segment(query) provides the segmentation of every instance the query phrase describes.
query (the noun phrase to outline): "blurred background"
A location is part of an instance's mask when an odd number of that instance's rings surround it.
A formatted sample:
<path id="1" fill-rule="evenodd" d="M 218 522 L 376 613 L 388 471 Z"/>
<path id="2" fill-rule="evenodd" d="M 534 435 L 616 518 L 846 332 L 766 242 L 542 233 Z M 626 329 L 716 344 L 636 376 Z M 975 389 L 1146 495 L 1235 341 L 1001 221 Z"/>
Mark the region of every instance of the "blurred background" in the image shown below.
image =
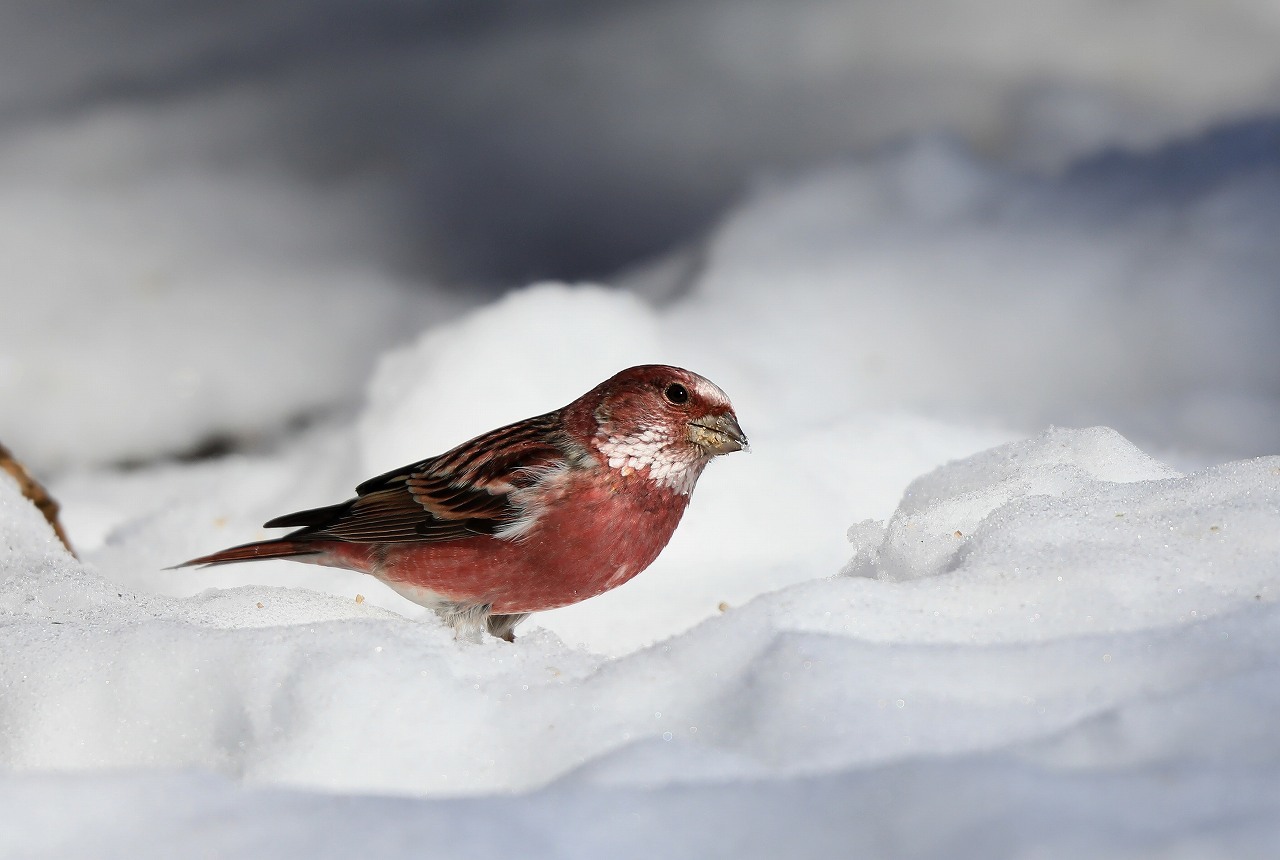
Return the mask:
<path id="1" fill-rule="evenodd" d="M 973 0 L 969 2 L 822 0 L 544 0 L 540 2 L 197 0 L 14 0 L 0 7 L 0 438 L 45 473 L 84 463 L 125 464 L 234 446 L 355 405 L 380 353 L 499 294 L 542 279 L 620 282 L 661 304 L 696 289 L 709 241 L 738 207 L 830 165 L 865 164 L 913 141 L 938 140 L 957 158 L 1000 174 L 986 184 L 1032 179 L 1073 189 L 1173 182 L 1183 197 L 1276 174 L 1274 117 L 1280 104 L 1280 5 L 1264 0 Z M 1239 309 L 1197 347 L 1175 382 L 1223 392 L 1190 421 L 1211 430 L 1164 433 L 1166 412 L 1128 428 L 1114 407 L 1132 400 L 1143 379 L 1107 391 L 1094 409 L 1088 390 L 1045 399 L 1043 381 L 1015 385 L 1006 399 L 1036 401 L 1027 422 L 1107 420 L 1163 443 L 1254 455 L 1274 444 L 1279 384 L 1268 347 L 1209 368 L 1204 357 L 1233 347 L 1233 325 L 1245 324 L 1244 344 L 1267 344 L 1275 291 L 1261 237 L 1248 247 L 1247 295 L 1241 300 L 1213 269 L 1193 287 L 1142 300 L 1164 309 L 1151 337 L 1145 312 L 1114 334 L 1107 362 L 1125 364 L 1124 344 L 1186 360 L 1178 330 L 1196 326 L 1207 301 Z M 903 402 L 938 402 L 937 392 L 911 387 L 927 367 L 896 377 Z M 1245 416 L 1245 431 L 1216 432 L 1225 416 Z M 1110 318 L 1117 307 L 1096 294 L 1092 312 Z M 1090 311 L 1080 304 L 1067 318 L 1087 328 Z M 1181 217 L 1163 197 L 1156 220 Z M 939 297 L 958 288 L 934 277 Z"/>

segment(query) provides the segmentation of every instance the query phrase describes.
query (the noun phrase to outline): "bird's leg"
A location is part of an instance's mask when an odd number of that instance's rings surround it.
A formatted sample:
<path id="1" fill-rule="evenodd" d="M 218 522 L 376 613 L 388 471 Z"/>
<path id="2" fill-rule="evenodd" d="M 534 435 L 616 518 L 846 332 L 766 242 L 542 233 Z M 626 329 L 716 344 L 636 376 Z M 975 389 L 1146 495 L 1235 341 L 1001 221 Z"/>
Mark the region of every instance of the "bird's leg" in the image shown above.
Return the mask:
<path id="1" fill-rule="evenodd" d="M 491 604 L 450 603 L 436 608 L 437 615 L 455 630 L 455 638 L 477 640 L 487 628 L 491 610 Z"/>
<path id="2" fill-rule="evenodd" d="M 436 610 L 440 617 L 455 630 L 455 637 L 473 639 L 479 636 L 484 631 L 508 642 L 514 641 L 514 628 L 531 613 L 491 614 L 492 604 L 476 604 L 454 603 L 439 607 Z"/>
<path id="3" fill-rule="evenodd" d="M 514 642 L 514 628 L 531 613 L 517 613 L 515 614 L 499 614 L 487 616 L 487 630 L 491 635 L 509 642 Z"/>

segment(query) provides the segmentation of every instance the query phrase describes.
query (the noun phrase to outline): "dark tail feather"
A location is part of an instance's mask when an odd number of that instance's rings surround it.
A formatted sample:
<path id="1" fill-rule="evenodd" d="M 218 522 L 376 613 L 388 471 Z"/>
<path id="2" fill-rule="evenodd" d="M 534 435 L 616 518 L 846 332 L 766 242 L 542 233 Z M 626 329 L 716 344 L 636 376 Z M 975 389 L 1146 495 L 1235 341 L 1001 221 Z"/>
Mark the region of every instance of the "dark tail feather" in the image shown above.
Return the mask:
<path id="1" fill-rule="evenodd" d="M 310 542 L 290 540 L 286 538 L 250 543 L 229 548 L 184 562 L 167 569 L 172 569 L 200 565 L 215 565 L 265 559 L 290 558 L 320 554 L 321 550 Z"/>

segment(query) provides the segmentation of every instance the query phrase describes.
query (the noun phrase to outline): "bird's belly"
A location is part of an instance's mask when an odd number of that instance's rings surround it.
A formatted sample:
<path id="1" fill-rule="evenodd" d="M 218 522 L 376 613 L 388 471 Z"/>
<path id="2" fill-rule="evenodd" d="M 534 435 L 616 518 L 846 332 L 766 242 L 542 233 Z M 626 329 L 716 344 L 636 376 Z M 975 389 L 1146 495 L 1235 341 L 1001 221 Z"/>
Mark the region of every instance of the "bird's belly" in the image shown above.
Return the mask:
<path id="1" fill-rule="evenodd" d="M 382 581 L 402 597 L 416 604 L 438 611 L 442 611 L 452 607 L 454 602 L 428 587 L 414 584 L 410 582 L 383 578 Z"/>
<path id="2" fill-rule="evenodd" d="M 493 613 L 506 614 L 540 611 L 579 602 L 621 585 L 649 566 L 668 542 L 683 513 L 688 497 L 672 494 L 645 494 L 581 488 L 548 505 L 532 527 L 519 538 L 510 540 L 484 536 L 439 543 L 387 544 L 382 552 L 386 559 L 372 572 L 410 600 L 430 607 L 443 602 L 490 604 Z"/>

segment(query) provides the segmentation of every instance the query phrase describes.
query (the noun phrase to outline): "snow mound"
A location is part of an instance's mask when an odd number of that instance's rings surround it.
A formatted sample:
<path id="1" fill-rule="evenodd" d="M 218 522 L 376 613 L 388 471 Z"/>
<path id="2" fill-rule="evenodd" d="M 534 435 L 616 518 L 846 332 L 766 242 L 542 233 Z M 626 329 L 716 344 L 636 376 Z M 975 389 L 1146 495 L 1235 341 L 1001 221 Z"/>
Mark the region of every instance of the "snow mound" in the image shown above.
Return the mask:
<path id="1" fill-rule="evenodd" d="M 1149 458 L 1109 428 L 1084 430 L 1053 429 L 1036 438 L 1006 445 L 940 468 L 912 483 L 886 526 L 867 520 L 849 530 L 856 552 L 844 573 L 904 584 L 910 590 L 891 593 L 873 590 L 866 597 L 900 613 L 909 605 L 917 625 L 915 635 L 925 639 L 1003 641 L 1151 627 L 1218 615 L 1257 601 L 1276 599 L 1280 564 L 1280 457 L 1232 462 L 1183 476 Z M 876 621 L 862 635 L 901 636 Z"/>
<path id="2" fill-rule="evenodd" d="M 1110 428 L 1099 427 L 1082 430 L 1052 429 L 1031 440 L 1006 445 L 942 467 L 912 482 L 887 526 L 883 542 L 875 551 L 874 575 L 887 579 L 903 579 L 935 575 L 959 565 L 965 537 L 973 534 L 988 515 L 1012 501 L 1023 497 L 1076 495 L 1103 482 L 1126 482 L 1177 477 L 1177 472 L 1151 459 Z M 860 523 L 854 536 L 861 537 L 866 526 Z"/>
<path id="3" fill-rule="evenodd" d="M 367 403 L 359 424 L 362 463 L 370 476 L 447 450 L 465 440 L 499 426 L 559 408 L 627 366 L 646 363 L 665 363 L 657 313 L 634 295 L 602 288 L 543 284 L 516 291 L 449 326 L 431 328 L 412 345 L 384 354 L 368 388 Z"/>

